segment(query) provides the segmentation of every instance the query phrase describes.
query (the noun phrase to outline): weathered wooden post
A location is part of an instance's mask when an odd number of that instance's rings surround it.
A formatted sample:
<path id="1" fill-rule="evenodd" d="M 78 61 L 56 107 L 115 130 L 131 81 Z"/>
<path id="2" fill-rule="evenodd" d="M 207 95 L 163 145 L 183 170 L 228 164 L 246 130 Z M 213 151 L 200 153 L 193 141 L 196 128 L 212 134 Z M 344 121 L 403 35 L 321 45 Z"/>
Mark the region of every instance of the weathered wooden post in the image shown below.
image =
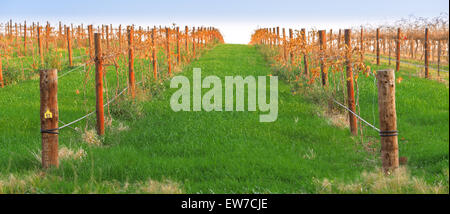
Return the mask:
<path id="1" fill-rule="evenodd" d="M 440 76 L 440 70 L 441 54 L 442 50 L 441 45 L 441 40 L 438 40 L 438 51 L 437 66 L 437 75 Z"/>
<path id="2" fill-rule="evenodd" d="M 328 77 L 327 72 L 325 66 L 326 61 L 325 57 L 326 41 L 326 34 L 325 30 L 320 30 L 318 31 L 319 35 L 319 39 L 320 55 L 320 66 L 321 72 L 322 84 L 323 86 L 327 86 L 328 81 Z"/>
<path id="3" fill-rule="evenodd" d="M 177 64 L 180 64 L 181 60 L 180 45 L 180 36 L 179 27 L 176 28 L 177 33 L 176 31 L 177 48 L 176 46 L 177 50 Z"/>
<path id="4" fill-rule="evenodd" d="M 380 30 L 378 27 L 376 30 L 376 51 L 377 57 L 376 61 L 377 65 L 380 65 L 380 48 L 379 44 L 380 40 Z"/>
<path id="5" fill-rule="evenodd" d="M 96 71 L 95 75 L 96 87 L 96 108 L 97 128 L 97 132 L 99 136 L 104 135 L 105 132 L 104 127 L 104 116 L 103 95 L 103 60 L 101 42 L 101 34 L 99 33 L 95 33 L 94 35 L 95 49 L 95 63 Z"/>
<path id="6" fill-rule="evenodd" d="M 189 53 L 189 47 L 188 43 L 189 39 L 189 31 L 188 26 L 185 26 L 185 45 L 186 55 L 190 54 Z"/>
<path id="7" fill-rule="evenodd" d="M 289 29 L 289 43 L 290 45 L 293 39 L 293 30 L 291 29 Z M 292 49 L 291 51 L 291 46 L 289 49 L 290 60 L 291 64 L 292 64 L 294 60 L 293 59 L 294 55 Z"/>
<path id="8" fill-rule="evenodd" d="M 193 50 L 193 59 L 195 59 L 196 55 L 196 49 L 195 44 L 196 36 L 195 31 L 195 27 L 193 27 L 192 35 L 193 47 L 192 46 Z"/>
<path id="9" fill-rule="evenodd" d="M 27 54 L 27 31 L 26 20 L 24 23 L 24 37 L 23 35 L 24 39 L 24 56 L 28 55 Z"/>
<path id="10" fill-rule="evenodd" d="M 57 86 L 58 82 L 57 71 L 56 69 L 52 69 L 48 70 L 40 70 L 40 115 L 41 129 L 42 151 L 42 168 L 59 167 L 58 154 L 58 117 L 59 119 L 57 96 Z"/>
<path id="11" fill-rule="evenodd" d="M 276 28 L 276 46 L 279 46 L 280 42 L 280 33 L 278 25 Z"/>
<path id="12" fill-rule="evenodd" d="M 67 44 L 69 59 L 69 66 L 73 66 L 72 55 L 72 45 L 71 38 L 70 29 L 71 28 L 67 27 L 66 32 L 67 40 Z"/>
<path id="13" fill-rule="evenodd" d="M 151 39 L 152 37 L 152 59 L 153 69 L 154 77 L 155 81 L 157 78 L 157 66 L 156 49 L 157 47 L 155 41 L 156 41 L 155 36 L 156 36 L 155 31 L 156 31 L 155 26 L 152 30 Z"/>
<path id="14" fill-rule="evenodd" d="M 133 99 L 135 98 L 135 83 L 134 64 L 134 49 L 133 45 L 134 31 L 133 26 L 129 26 L 127 30 L 128 38 L 128 46 L 129 60 L 128 65 L 129 63 L 129 91 Z"/>
<path id="15" fill-rule="evenodd" d="M 42 67 L 44 64 L 43 52 L 42 47 L 42 33 L 41 31 L 42 27 L 38 26 L 37 29 L 38 43 L 38 47 L 41 63 Z"/>
<path id="16" fill-rule="evenodd" d="M 170 77 L 171 74 L 171 57 L 170 40 L 170 29 L 166 27 L 166 45 L 167 57 L 168 69 L 168 73 Z"/>
<path id="17" fill-rule="evenodd" d="M 356 107 L 355 103 L 353 75 L 352 69 L 351 44 L 350 40 L 351 38 L 351 30 L 349 29 L 345 29 L 344 36 L 345 36 L 346 52 L 346 68 L 347 84 L 348 106 L 348 107 L 352 112 L 356 112 Z M 350 128 L 351 132 L 353 135 L 357 135 L 357 123 L 356 116 L 350 112 L 349 111 L 349 116 Z"/>
<path id="18" fill-rule="evenodd" d="M 121 26 L 122 25 L 119 25 L 118 32 L 118 38 L 119 42 L 118 40 L 119 46 L 119 53 L 122 49 L 122 36 L 121 29 L 122 31 Z"/>
<path id="19" fill-rule="evenodd" d="M 286 35 L 285 28 L 282 28 L 283 42 L 283 56 L 285 61 L 287 61 L 288 60 L 287 55 L 287 50 L 286 39 Z"/>
<path id="20" fill-rule="evenodd" d="M 399 27 L 397 31 L 396 48 L 396 71 L 398 72 L 400 68 L 400 50 L 401 34 L 401 30 Z"/>
<path id="21" fill-rule="evenodd" d="M 304 72 L 305 76 L 308 76 L 308 64 L 307 55 L 305 51 L 303 54 L 304 68 Z M 306 32 L 304 28 L 302 28 L 301 31 L 301 36 L 303 41 L 306 46 L 307 42 Z"/>
<path id="22" fill-rule="evenodd" d="M 108 51 L 110 49 L 109 40 L 109 26 L 107 25 L 105 26 L 106 30 L 105 28 L 106 36 L 106 47 Z"/>
<path id="23" fill-rule="evenodd" d="M 92 25 L 88 25 L 88 36 L 89 50 L 89 54 L 92 59 L 93 55 L 93 53 L 92 49 L 93 51 L 92 35 L 93 31 L 92 33 Z"/>
<path id="24" fill-rule="evenodd" d="M 2 72 L 2 62 L 1 53 L 0 55 L 0 87 L 3 88 L 4 88 L 4 84 Z"/>
<path id="25" fill-rule="evenodd" d="M 429 44 L 429 30 L 427 27 L 425 30 L 424 46 L 424 50 L 425 66 L 425 78 L 429 78 L 429 53 L 430 49 Z"/>
<path id="26" fill-rule="evenodd" d="M 361 27 L 360 38 L 360 44 L 361 58 L 361 62 L 364 62 L 364 56 L 365 52 L 364 43 L 364 29 L 365 28 Z"/>
<path id="27" fill-rule="evenodd" d="M 393 171 L 399 167 L 398 137 L 397 124 L 397 120 L 395 102 L 395 75 L 394 70 L 390 69 L 386 70 L 377 71 L 378 101 L 379 105 L 380 132 L 381 142 L 381 151 L 382 165 L 385 173 L 389 173 Z"/>

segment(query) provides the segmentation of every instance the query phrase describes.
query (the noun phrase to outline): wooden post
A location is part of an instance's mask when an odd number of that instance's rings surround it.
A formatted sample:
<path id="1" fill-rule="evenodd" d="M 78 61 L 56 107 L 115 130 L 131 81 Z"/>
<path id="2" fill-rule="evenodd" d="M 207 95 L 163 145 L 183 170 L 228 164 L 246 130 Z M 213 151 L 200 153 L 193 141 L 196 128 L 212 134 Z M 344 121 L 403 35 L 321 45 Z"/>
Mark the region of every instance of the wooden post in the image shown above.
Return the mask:
<path id="1" fill-rule="evenodd" d="M 325 30 L 320 30 L 318 31 L 319 35 L 319 39 L 320 55 L 320 66 L 321 72 L 322 84 L 323 86 L 327 86 L 328 81 L 328 77 L 327 72 L 325 66 L 326 59 L 325 58 L 326 40 L 326 34 Z"/>
<path id="2" fill-rule="evenodd" d="M 290 45 L 293 39 L 293 30 L 291 29 L 289 29 L 289 41 Z M 293 52 L 290 47 L 289 49 L 290 61 L 292 65 L 293 61 L 293 56 L 294 58 Z"/>
<path id="3" fill-rule="evenodd" d="M 189 53 L 189 47 L 188 43 L 189 39 L 189 31 L 188 26 L 185 26 L 185 45 L 186 55 L 190 54 Z"/>
<path id="4" fill-rule="evenodd" d="M 441 47 L 441 42 L 442 41 L 438 40 L 438 51 L 437 66 L 437 75 L 440 76 L 440 68 L 441 54 L 442 50 Z"/>
<path id="5" fill-rule="evenodd" d="M 308 64 L 306 51 L 304 54 L 303 52 L 304 63 L 303 61 L 304 65 L 304 72 L 305 76 L 308 76 Z M 303 29 L 302 27 L 301 32 L 302 39 L 306 46 L 307 43 L 306 38 L 307 40 L 306 33 L 306 32 L 304 28 Z"/>
<path id="6" fill-rule="evenodd" d="M 47 53 L 48 53 L 50 38 L 50 26 L 49 22 L 47 22 L 46 29 L 46 35 L 45 48 Z"/>
<path id="7" fill-rule="evenodd" d="M 153 68 L 154 78 L 156 81 L 157 77 L 157 66 L 156 49 L 157 47 L 155 41 L 156 41 L 155 37 L 155 35 L 156 37 L 155 32 L 156 31 L 155 26 L 152 30 L 151 39 L 152 37 L 152 60 Z"/>
<path id="8" fill-rule="evenodd" d="M 286 39 L 286 35 L 285 28 L 282 28 L 283 42 L 283 56 L 285 61 L 289 60 L 288 59 L 287 56 L 287 52 Z"/>
<path id="9" fill-rule="evenodd" d="M 40 70 L 40 114 L 41 128 L 42 150 L 42 168 L 58 167 L 59 163 L 58 158 L 58 117 L 59 119 L 57 96 L 57 86 L 58 82 L 57 71 L 56 69 L 52 69 L 48 70 Z"/>
<path id="10" fill-rule="evenodd" d="M 338 42 L 337 40 L 338 44 L 338 50 L 340 50 L 341 40 L 342 34 L 341 36 L 342 32 L 341 34 L 341 29 L 339 29 L 338 36 Z"/>
<path id="11" fill-rule="evenodd" d="M 23 51 L 25 57 L 27 54 L 27 30 L 26 21 L 24 24 L 24 53 Z"/>
<path id="12" fill-rule="evenodd" d="M 95 77 L 96 83 L 96 106 L 97 128 L 97 132 L 99 136 L 104 135 L 105 132 L 104 127 L 104 116 L 103 95 L 103 60 L 101 42 L 101 34 L 99 33 L 95 33 L 94 35 L 95 49 L 95 59 L 96 73 Z"/>
<path id="13" fill-rule="evenodd" d="M 111 49 L 110 48 L 109 43 L 109 26 L 108 25 L 104 26 L 107 28 L 105 29 L 106 35 L 106 40 L 107 50 Z"/>
<path id="14" fill-rule="evenodd" d="M 129 91 L 133 99 L 135 98 L 135 83 L 134 64 L 134 50 L 133 43 L 134 31 L 133 26 L 129 26 L 127 31 L 128 37 L 128 43 L 129 63 Z"/>
<path id="15" fill-rule="evenodd" d="M 353 78 L 351 54 L 351 41 L 350 43 L 351 35 L 351 30 L 349 29 L 345 29 L 345 43 L 347 47 L 346 52 L 346 68 L 347 84 L 348 106 L 348 107 L 351 111 L 356 112 L 355 98 L 354 93 L 354 85 Z M 349 111 L 349 116 L 350 128 L 351 132 L 353 135 L 357 135 L 357 123 L 356 116 L 350 112 Z"/>
<path id="16" fill-rule="evenodd" d="M 118 34 L 118 38 L 119 42 L 118 40 L 119 44 L 119 53 L 122 49 L 122 40 L 121 29 L 121 25 L 119 25 Z"/>
<path id="17" fill-rule="evenodd" d="M 92 25 L 88 25 L 88 36 L 89 50 L 89 54 L 91 58 L 93 57 L 93 53 L 92 49 L 93 51 L 92 34 Z"/>
<path id="18" fill-rule="evenodd" d="M 37 27 L 38 41 L 38 47 L 41 63 L 42 67 L 44 63 L 43 53 L 42 46 L 42 34 L 41 29 L 43 29 L 39 26 Z"/>
<path id="19" fill-rule="evenodd" d="M 73 67 L 72 54 L 72 45 L 71 40 L 70 29 L 71 28 L 67 27 L 66 32 L 67 40 L 67 44 L 69 59 L 69 66 Z"/>
<path id="20" fill-rule="evenodd" d="M 425 78 L 429 78 L 429 50 L 430 52 L 429 43 L 429 29 L 427 28 L 426 27 L 425 32 L 424 44 L 425 58 Z"/>
<path id="21" fill-rule="evenodd" d="M 176 33 L 177 45 L 177 64 L 180 64 L 181 60 L 180 45 L 180 38 L 179 33 L 180 35 L 179 28 L 179 27 L 176 28 L 177 34 Z"/>
<path id="22" fill-rule="evenodd" d="M 399 167 L 398 141 L 397 130 L 397 123 L 395 101 L 395 75 L 394 70 L 390 69 L 386 70 L 377 71 L 378 101 L 379 105 L 380 132 L 381 142 L 381 151 L 382 165 L 385 172 L 389 173 Z"/>
<path id="23" fill-rule="evenodd" d="M 380 31 L 378 27 L 376 30 L 376 54 L 377 56 L 376 61 L 377 65 L 380 65 L 380 49 L 379 45 L 380 37 L 380 33 L 379 35 Z"/>
<path id="24" fill-rule="evenodd" d="M 195 36 L 196 38 L 195 33 L 195 27 L 193 27 L 192 35 L 193 45 L 193 59 L 195 59 L 196 55 L 195 38 L 196 40 Z"/>
<path id="25" fill-rule="evenodd" d="M 399 27 L 397 31 L 396 48 L 396 71 L 398 72 L 400 68 L 400 44 L 401 40 L 400 33 L 401 35 L 401 30 Z"/>
<path id="26" fill-rule="evenodd" d="M 170 77 L 171 74 L 171 58 L 170 41 L 170 35 L 169 28 L 166 27 L 166 45 L 167 57 L 168 69 L 168 73 Z"/>
<path id="27" fill-rule="evenodd" d="M 0 55 L 0 87 L 3 88 L 4 88 L 4 84 L 2 72 L 2 62 L 1 53 Z"/>
<path id="28" fill-rule="evenodd" d="M 364 62 L 364 56 L 365 52 L 364 43 L 364 29 L 365 28 L 361 27 L 360 38 L 360 44 L 361 58 L 361 62 Z"/>
<path id="29" fill-rule="evenodd" d="M 392 42 L 390 38 L 388 41 L 388 54 L 389 62 L 388 62 L 390 66 L 391 64 L 391 52 L 392 48 L 391 45 L 392 47 Z"/>

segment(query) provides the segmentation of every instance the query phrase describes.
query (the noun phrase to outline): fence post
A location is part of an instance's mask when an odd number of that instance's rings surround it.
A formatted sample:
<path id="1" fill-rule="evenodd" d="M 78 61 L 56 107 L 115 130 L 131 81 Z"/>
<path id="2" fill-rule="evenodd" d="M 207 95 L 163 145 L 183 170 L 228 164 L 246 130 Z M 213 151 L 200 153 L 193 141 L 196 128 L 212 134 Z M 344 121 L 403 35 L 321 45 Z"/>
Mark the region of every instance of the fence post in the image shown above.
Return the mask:
<path id="1" fill-rule="evenodd" d="M 157 77 L 157 66 L 156 49 L 157 47 L 155 41 L 156 41 L 155 36 L 156 36 L 155 31 L 156 31 L 155 26 L 152 30 L 151 39 L 152 37 L 152 60 L 153 68 L 154 78 L 156 81 Z"/>
<path id="2" fill-rule="evenodd" d="M 196 55 L 195 38 L 196 40 L 195 36 L 196 38 L 195 33 L 195 27 L 193 27 L 192 35 L 193 45 L 193 59 L 195 59 Z"/>
<path id="3" fill-rule="evenodd" d="M 320 66 L 321 72 L 322 84 L 323 86 L 327 86 L 328 78 L 327 72 L 325 66 L 325 58 L 326 40 L 326 34 L 325 30 L 320 30 L 318 31 L 319 35 L 319 39 L 320 53 Z"/>
<path id="4" fill-rule="evenodd" d="M 180 64 L 181 60 L 180 45 L 180 38 L 179 33 L 180 35 L 179 28 L 178 26 L 176 29 L 177 33 L 176 31 L 177 35 L 176 33 L 177 45 L 177 64 Z"/>
<path id="5" fill-rule="evenodd" d="M 344 36 L 345 36 L 346 52 L 346 68 L 347 84 L 348 106 L 348 107 L 351 111 L 356 112 L 355 98 L 354 93 L 354 87 L 353 76 L 351 54 L 351 30 L 349 29 L 345 29 Z M 357 123 L 356 116 L 349 112 L 349 116 L 350 128 L 351 132 L 353 135 L 357 135 Z"/>
<path id="6" fill-rule="evenodd" d="M 399 27 L 397 31 L 396 48 L 396 71 L 398 72 L 400 68 L 400 43 L 401 39 L 400 34 L 401 34 L 401 30 Z"/>
<path id="7" fill-rule="evenodd" d="M 361 62 L 364 62 L 364 56 L 365 52 L 364 43 L 364 29 L 365 28 L 361 27 L 360 38 L 360 44 L 361 58 Z"/>
<path id="8" fill-rule="evenodd" d="M 429 30 L 427 27 L 425 30 L 424 47 L 425 55 L 424 59 L 425 57 L 425 78 L 429 78 L 429 50 L 430 52 L 429 43 Z"/>
<path id="9" fill-rule="evenodd" d="M 122 48 L 122 36 L 121 32 L 122 28 L 121 30 L 121 25 L 119 25 L 118 34 L 118 38 L 119 42 L 118 40 L 119 44 L 119 52 L 121 52 Z"/>
<path id="10" fill-rule="evenodd" d="M 27 54 L 27 44 L 26 46 L 27 42 L 27 31 L 26 20 L 24 23 L 24 56 L 28 55 Z"/>
<path id="11" fill-rule="evenodd" d="M 437 75 L 440 76 L 440 67 L 441 53 L 442 49 L 441 48 L 441 42 L 442 41 L 438 40 L 438 51 L 437 66 Z"/>
<path id="12" fill-rule="evenodd" d="M 99 33 L 95 33 L 94 35 L 95 49 L 95 59 L 96 73 L 95 77 L 96 85 L 96 106 L 97 128 L 97 132 L 99 136 L 104 135 L 105 132 L 104 127 L 104 116 L 103 95 L 103 63 L 101 41 L 101 34 Z"/>
<path id="13" fill-rule="evenodd" d="M 2 72 L 2 62 L 1 53 L 0 55 L 0 87 L 3 88 L 4 88 L 4 84 Z"/>
<path id="14" fill-rule="evenodd" d="M 71 40 L 70 29 L 68 26 L 66 29 L 67 40 L 67 44 L 69 59 L 69 66 L 73 66 L 72 55 L 72 45 Z"/>
<path id="15" fill-rule="evenodd" d="M 308 65 L 307 56 L 306 52 L 304 53 L 303 54 L 304 68 L 304 72 L 305 76 L 308 76 Z M 306 38 L 307 40 L 306 36 L 306 32 L 304 28 L 303 29 L 302 27 L 301 32 L 302 39 L 306 46 L 307 43 Z"/>
<path id="16" fill-rule="evenodd" d="M 166 28 L 166 43 L 167 55 L 168 71 L 169 77 L 171 74 L 171 58 L 170 41 L 170 32 L 169 32 L 170 30 L 167 26 Z"/>
<path id="17" fill-rule="evenodd" d="M 189 48 L 188 44 L 189 36 L 189 31 L 188 26 L 185 26 L 185 45 L 186 55 L 190 54 L 189 53 Z"/>
<path id="18" fill-rule="evenodd" d="M 386 70 L 377 71 L 378 101 L 379 105 L 380 133 L 381 141 L 381 151 L 382 165 L 385 172 L 388 173 L 398 168 L 399 166 L 398 142 L 397 121 L 395 102 L 395 72 L 391 69 Z"/>
<path id="19" fill-rule="evenodd" d="M 88 25 L 88 36 L 89 50 L 89 54 L 92 59 L 93 55 L 92 48 L 93 50 L 92 43 L 92 25 Z"/>
<path id="20" fill-rule="evenodd" d="M 109 38 L 109 26 L 108 25 L 104 26 L 107 28 L 105 29 L 106 35 L 106 47 L 108 51 L 110 49 Z"/>
<path id="21" fill-rule="evenodd" d="M 286 39 L 286 35 L 285 28 L 282 28 L 283 42 L 283 56 L 285 61 L 288 61 L 287 54 Z"/>
<path id="22" fill-rule="evenodd" d="M 289 32 L 289 44 L 291 44 L 293 39 L 293 31 L 290 27 Z M 290 46 L 289 50 L 290 60 L 291 64 L 293 64 L 293 56 L 294 58 L 293 53 Z"/>
<path id="23" fill-rule="evenodd" d="M 129 63 L 129 92 L 130 92 L 133 99 L 135 98 L 135 83 L 134 64 L 134 50 L 133 43 L 134 31 L 133 26 L 129 26 L 127 30 L 128 38 L 128 46 L 129 60 L 128 65 Z"/>
<path id="24" fill-rule="evenodd" d="M 37 27 L 38 41 L 38 47 L 41 63 L 42 66 L 44 63 L 43 53 L 42 46 L 42 34 L 41 29 L 43 29 L 39 26 Z"/>
<path id="25" fill-rule="evenodd" d="M 376 54 L 377 56 L 376 61 L 377 65 L 380 65 L 380 49 L 379 45 L 380 37 L 380 31 L 378 27 L 376 30 Z"/>
<path id="26" fill-rule="evenodd" d="M 58 157 L 58 121 L 59 115 L 58 111 L 57 94 L 57 82 L 58 84 L 57 69 L 52 69 L 48 70 L 40 70 L 40 115 L 41 129 L 42 151 L 42 168 L 48 168 L 53 166 L 57 168 L 59 164 Z"/>

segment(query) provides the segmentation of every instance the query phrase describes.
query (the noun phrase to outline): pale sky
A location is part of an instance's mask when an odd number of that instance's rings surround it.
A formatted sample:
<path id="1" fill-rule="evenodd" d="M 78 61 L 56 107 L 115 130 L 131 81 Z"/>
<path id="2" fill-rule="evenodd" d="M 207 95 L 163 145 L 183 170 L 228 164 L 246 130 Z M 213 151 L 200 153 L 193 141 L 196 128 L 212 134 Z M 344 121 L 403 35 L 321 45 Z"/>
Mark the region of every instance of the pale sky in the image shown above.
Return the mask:
<path id="1" fill-rule="evenodd" d="M 298 29 L 302 28 L 333 29 L 354 27 L 363 24 L 391 23 L 402 18 L 407 18 L 411 15 L 419 17 L 435 17 L 443 13 L 449 13 L 449 0 L 381 0 L 373 1 L 351 0 L 311 0 L 305 1 L 283 0 L 229 0 L 225 1 L 203 0 L 161 0 L 157 1 L 131 0 L 82 0 L 72 1 L 50 0 L 3 0 L 0 9 L 0 20 L 4 23 L 10 19 L 19 22 L 26 20 L 29 22 L 38 21 L 42 23 L 48 21 L 55 24 L 59 21 L 76 24 L 80 23 L 97 25 L 104 24 L 122 25 L 133 24 L 144 26 L 163 25 L 169 26 L 175 23 L 180 26 L 213 26 L 220 29 L 227 43 L 238 43 L 245 44 L 249 42 L 252 32 L 259 27 L 270 27 L 277 26 Z"/>

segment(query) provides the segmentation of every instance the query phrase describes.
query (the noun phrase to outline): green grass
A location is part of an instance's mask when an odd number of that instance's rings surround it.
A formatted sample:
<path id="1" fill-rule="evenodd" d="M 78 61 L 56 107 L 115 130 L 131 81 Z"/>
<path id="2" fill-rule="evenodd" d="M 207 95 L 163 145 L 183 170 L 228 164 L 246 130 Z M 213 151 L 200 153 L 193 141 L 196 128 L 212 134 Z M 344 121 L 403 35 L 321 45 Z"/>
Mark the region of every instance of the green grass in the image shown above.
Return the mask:
<path id="1" fill-rule="evenodd" d="M 272 123 L 262 123 L 258 121 L 260 112 L 172 112 L 168 101 L 175 89 L 169 89 L 167 80 L 158 93 L 148 102 L 139 103 L 143 115 L 139 117 L 124 117 L 120 114 L 112 113 L 115 122 L 102 140 L 103 146 L 89 146 L 83 142 L 79 133 L 68 128 L 60 132 L 60 144 L 73 149 L 83 148 L 88 155 L 82 160 L 63 160 L 59 169 L 50 169 L 44 177 L 28 179 L 30 184 L 23 187 L 13 186 L 9 192 L 83 193 L 140 192 L 136 185 L 144 185 L 149 179 L 164 182 L 168 180 L 177 183 L 184 193 L 317 193 L 316 180 L 327 178 L 350 182 L 358 178 L 364 170 L 372 170 L 380 165 L 377 152 L 367 152 L 356 138 L 351 137 L 348 129 L 332 126 L 327 119 L 318 115 L 321 108 L 300 95 L 293 95 L 289 84 L 279 80 L 279 108 L 278 119 Z M 397 107 L 400 135 L 406 139 L 400 142 L 400 154 L 411 158 L 408 164 L 414 175 L 425 177 L 428 182 L 436 182 L 446 178 L 442 174 L 442 169 L 448 168 L 448 98 L 448 89 L 444 84 L 412 77 L 407 77 L 397 88 Z M 37 80 L 28 80 L 0 90 L 0 123 L 0 180 L 7 179 L 10 173 L 19 177 L 39 172 L 41 167 L 30 152 L 40 148 L 39 118 L 39 88 Z M 202 76 L 215 75 L 219 77 L 241 75 L 267 75 L 272 72 L 268 63 L 256 47 L 243 45 L 219 45 L 185 68 L 182 74 L 192 80 L 192 67 L 202 68 Z M 67 123 L 92 110 L 95 105 L 94 98 L 93 71 L 86 90 L 83 90 L 83 73 L 74 72 L 60 79 L 58 96 L 60 119 Z M 372 110 L 377 114 L 376 105 L 371 102 L 376 93 L 370 78 L 362 78 L 360 103 L 363 117 L 372 118 Z M 110 91 L 115 89 L 115 73 L 111 70 L 107 75 Z M 120 122 L 126 124 L 130 129 L 120 132 L 115 131 L 114 126 Z M 75 126 L 93 128 L 94 120 L 90 119 Z M 134 110 L 133 103 L 113 107 Z M 137 78 L 146 66 L 139 66 Z M 122 76 L 119 81 L 126 81 L 126 76 Z M 128 182 L 132 184 L 130 188 L 126 188 Z M 81 94 L 76 94 L 76 89 L 80 90 Z"/>

